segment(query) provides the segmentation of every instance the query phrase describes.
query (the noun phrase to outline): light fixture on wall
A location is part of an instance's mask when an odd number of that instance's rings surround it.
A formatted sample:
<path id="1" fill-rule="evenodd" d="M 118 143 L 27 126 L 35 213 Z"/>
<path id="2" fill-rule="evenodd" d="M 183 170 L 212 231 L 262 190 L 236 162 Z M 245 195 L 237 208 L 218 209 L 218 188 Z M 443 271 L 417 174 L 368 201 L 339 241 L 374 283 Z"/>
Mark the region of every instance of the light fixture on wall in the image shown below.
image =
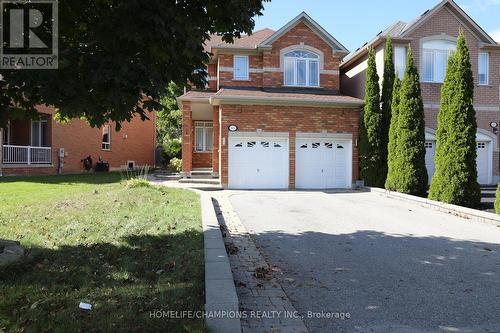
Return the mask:
<path id="1" fill-rule="evenodd" d="M 499 122 L 497 121 L 492 121 L 494 122 L 490 122 L 490 126 L 492 129 L 494 134 L 498 134 L 498 132 Z"/>

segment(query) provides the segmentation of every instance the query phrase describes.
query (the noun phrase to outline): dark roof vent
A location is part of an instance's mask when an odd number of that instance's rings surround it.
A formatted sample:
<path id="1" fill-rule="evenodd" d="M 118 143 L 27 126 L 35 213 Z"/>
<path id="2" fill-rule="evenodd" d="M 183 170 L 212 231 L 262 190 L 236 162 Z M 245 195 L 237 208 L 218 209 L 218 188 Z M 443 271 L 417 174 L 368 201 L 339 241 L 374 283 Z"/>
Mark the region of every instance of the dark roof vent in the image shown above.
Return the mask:
<path id="1" fill-rule="evenodd" d="M 427 14 L 430 10 L 429 9 L 425 11 L 421 16 L 423 16 Z"/>
<path id="2" fill-rule="evenodd" d="M 383 31 L 380 31 L 377 35 L 377 36 L 381 35 Z"/>

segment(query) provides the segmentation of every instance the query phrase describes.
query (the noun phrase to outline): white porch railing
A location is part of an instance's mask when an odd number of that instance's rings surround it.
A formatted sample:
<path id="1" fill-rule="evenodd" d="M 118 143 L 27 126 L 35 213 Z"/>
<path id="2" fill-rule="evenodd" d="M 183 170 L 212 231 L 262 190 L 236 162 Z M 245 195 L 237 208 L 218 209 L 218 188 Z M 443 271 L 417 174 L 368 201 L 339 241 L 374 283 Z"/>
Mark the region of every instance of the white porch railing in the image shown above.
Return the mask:
<path id="1" fill-rule="evenodd" d="M 29 165 L 34 164 L 51 164 L 52 160 L 52 151 L 51 147 L 45 147 L 23 146 L 7 145 L 3 145 L 3 164 L 25 164 Z"/>

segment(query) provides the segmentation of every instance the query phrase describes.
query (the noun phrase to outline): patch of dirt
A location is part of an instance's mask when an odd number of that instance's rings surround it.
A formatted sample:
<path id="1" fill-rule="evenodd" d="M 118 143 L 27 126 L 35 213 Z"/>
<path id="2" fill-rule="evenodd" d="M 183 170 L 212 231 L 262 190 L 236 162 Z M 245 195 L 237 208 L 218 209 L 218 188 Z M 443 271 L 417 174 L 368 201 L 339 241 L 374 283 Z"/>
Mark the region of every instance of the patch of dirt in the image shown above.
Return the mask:
<path id="1" fill-rule="evenodd" d="M 254 274 L 253 274 L 255 278 L 265 280 L 271 280 L 272 278 L 272 271 L 270 268 L 266 267 L 258 267 L 257 269 L 256 267 Z"/>
<path id="2" fill-rule="evenodd" d="M 228 242 L 226 243 L 225 244 L 226 252 L 230 255 L 236 255 L 238 253 L 239 249 L 239 248 L 232 243 Z"/>

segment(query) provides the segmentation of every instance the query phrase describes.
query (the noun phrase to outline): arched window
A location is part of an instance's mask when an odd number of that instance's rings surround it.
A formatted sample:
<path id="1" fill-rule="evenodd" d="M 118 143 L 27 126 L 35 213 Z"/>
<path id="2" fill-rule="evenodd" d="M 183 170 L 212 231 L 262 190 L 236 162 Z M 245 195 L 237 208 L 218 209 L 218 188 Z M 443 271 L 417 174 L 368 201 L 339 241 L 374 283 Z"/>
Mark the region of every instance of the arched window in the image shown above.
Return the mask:
<path id="1" fill-rule="evenodd" d="M 422 76 L 424 82 L 435 82 L 442 83 L 445 77 L 448 60 L 450 55 L 456 51 L 456 43 L 448 40 L 432 40 L 423 43 L 422 68 L 423 73 Z"/>
<path id="2" fill-rule="evenodd" d="M 284 86 L 290 86 L 315 87 L 319 87 L 319 57 L 317 54 L 307 51 L 298 50 L 296 51 L 289 52 L 284 55 Z"/>

